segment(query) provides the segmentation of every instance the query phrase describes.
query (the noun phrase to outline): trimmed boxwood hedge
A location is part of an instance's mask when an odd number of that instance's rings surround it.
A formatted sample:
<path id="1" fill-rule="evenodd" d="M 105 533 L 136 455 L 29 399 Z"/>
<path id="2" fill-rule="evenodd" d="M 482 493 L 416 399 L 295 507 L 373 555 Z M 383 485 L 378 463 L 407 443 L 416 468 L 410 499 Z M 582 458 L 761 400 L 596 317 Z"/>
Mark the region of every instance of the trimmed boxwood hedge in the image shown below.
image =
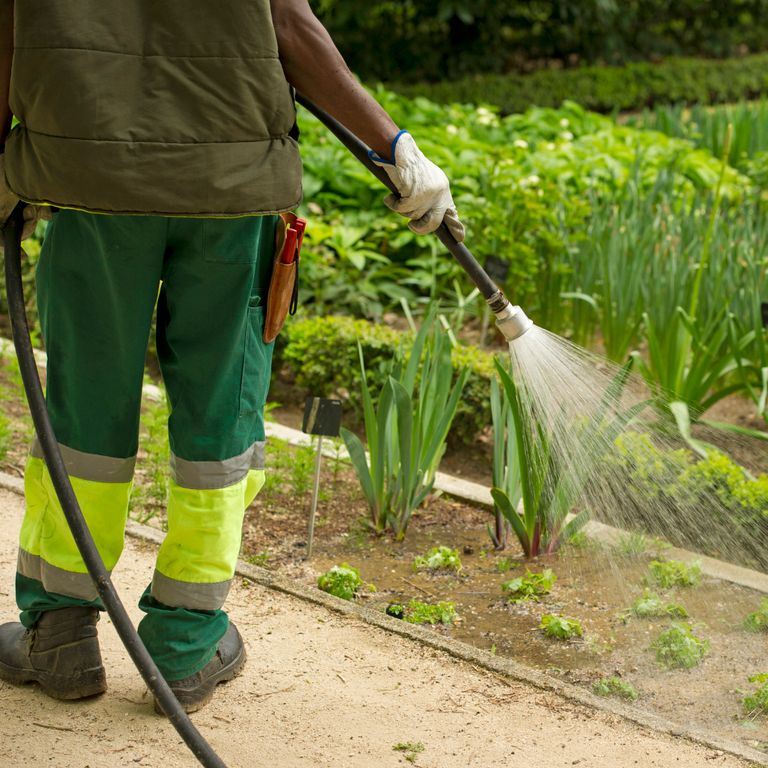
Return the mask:
<path id="1" fill-rule="evenodd" d="M 384 383 L 391 361 L 399 349 L 407 350 L 412 334 L 351 317 L 332 316 L 299 318 L 287 324 L 283 332 L 285 343 L 278 352 L 281 365 L 288 370 L 296 385 L 307 390 L 307 394 L 324 397 L 339 396 L 345 399 L 357 418 L 362 415 L 360 370 L 357 343 L 361 344 L 368 382 L 376 392 Z M 470 444 L 491 422 L 489 395 L 490 380 L 493 374 L 493 355 L 476 347 L 462 346 L 454 349 L 452 355 L 454 368 L 457 372 L 466 365 L 469 369 L 469 375 L 449 438 L 451 444 Z"/>
<path id="2" fill-rule="evenodd" d="M 528 75 L 480 75 L 433 84 L 388 84 L 391 89 L 411 97 L 423 96 L 440 103 L 489 103 L 497 106 L 506 114 L 525 111 L 532 106 L 558 107 L 566 100 L 575 101 L 587 109 L 603 112 L 638 110 L 660 104 L 681 103 L 711 104 L 756 98 L 768 91 L 768 53 L 722 60 L 685 58 L 669 58 L 660 63 L 631 63 L 621 67 L 593 66 L 570 69 L 540 70 Z"/>

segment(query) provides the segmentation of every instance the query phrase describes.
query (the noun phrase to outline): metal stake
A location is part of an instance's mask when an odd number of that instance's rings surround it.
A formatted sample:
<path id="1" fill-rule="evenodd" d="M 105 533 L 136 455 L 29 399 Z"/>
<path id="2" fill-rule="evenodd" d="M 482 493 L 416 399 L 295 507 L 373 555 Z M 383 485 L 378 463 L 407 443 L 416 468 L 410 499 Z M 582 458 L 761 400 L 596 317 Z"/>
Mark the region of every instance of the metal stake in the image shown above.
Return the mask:
<path id="1" fill-rule="evenodd" d="M 322 455 L 322 447 L 323 435 L 318 435 L 317 443 L 313 491 L 312 495 L 308 531 L 307 552 L 306 559 L 310 559 L 312 554 L 315 520 L 318 500 L 320 475 Z"/>

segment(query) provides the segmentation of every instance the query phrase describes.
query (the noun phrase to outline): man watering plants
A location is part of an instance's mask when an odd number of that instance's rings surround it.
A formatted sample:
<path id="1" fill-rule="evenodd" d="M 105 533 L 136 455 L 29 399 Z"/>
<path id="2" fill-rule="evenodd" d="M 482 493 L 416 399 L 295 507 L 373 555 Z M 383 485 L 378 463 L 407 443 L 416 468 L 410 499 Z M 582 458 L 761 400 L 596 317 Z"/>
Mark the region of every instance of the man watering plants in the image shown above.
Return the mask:
<path id="1" fill-rule="evenodd" d="M 264 408 L 273 349 L 262 337 L 280 213 L 296 208 L 301 198 L 301 175 L 291 85 L 313 100 L 370 145 L 400 192 L 387 205 L 410 219 L 414 232 L 433 232 L 444 219 L 457 240 L 464 237 L 445 176 L 354 80 L 331 40 L 304 0 L 221 1 L 195 0 L 0 0 L 0 223 L 21 199 L 32 205 L 25 210 L 29 229 L 43 210 L 52 214 L 37 274 L 39 316 L 48 359 L 47 406 L 77 497 L 107 568 L 113 568 L 120 557 L 136 456 L 144 359 L 154 308 L 157 303 L 157 350 L 170 404 L 171 479 L 167 513 L 168 529 L 150 585 L 141 597 L 139 635 L 187 712 L 207 703 L 217 684 L 235 677 L 246 659 L 242 638 L 222 608 L 234 573 L 244 512 L 264 484 Z M 26 512 L 21 532 L 15 592 L 21 621 L 0 626 L 0 678 L 13 683 L 37 682 L 52 697 L 75 700 L 107 689 L 96 630 L 100 603 L 61 511 L 38 445 L 34 444 L 25 470 Z"/>

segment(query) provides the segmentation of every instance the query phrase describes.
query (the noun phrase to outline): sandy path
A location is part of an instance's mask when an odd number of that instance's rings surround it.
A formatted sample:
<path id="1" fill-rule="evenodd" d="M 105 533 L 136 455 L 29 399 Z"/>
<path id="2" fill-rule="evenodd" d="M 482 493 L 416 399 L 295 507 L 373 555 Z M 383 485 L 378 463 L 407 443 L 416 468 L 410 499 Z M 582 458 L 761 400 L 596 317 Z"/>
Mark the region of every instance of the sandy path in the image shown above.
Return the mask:
<path id="1" fill-rule="evenodd" d="M 219 690 L 213 703 L 192 718 L 231 768 L 334 766 L 360 768 L 408 765 L 392 746 L 401 742 L 421 742 L 425 748 L 414 760 L 421 768 L 515 768 L 580 766 L 584 768 L 746 766 L 747 762 L 673 737 L 649 731 L 619 718 L 516 682 L 506 682 L 447 655 L 325 609 L 250 583 L 237 583 L 228 605 L 246 640 L 249 656 L 245 674 Z M 143 683 L 122 648 L 108 618 L 99 624 L 110 689 L 105 696 L 86 702 L 64 704 L 50 700 L 33 687 L 16 688 L 0 682 L 0 766 L 54 766 L 58 768 L 102 768 L 148 766 L 171 768 L 197 765 L 166 720 L 153 714 Z M 12 587 L 22 502 L 17 495 L 0 490 L 0 605 L 4 619 L 15 618 Z M 130 540 L 114 578 L 124 600 L 134 605 L 152 572 L 153 554 L 151 546 Z"/>

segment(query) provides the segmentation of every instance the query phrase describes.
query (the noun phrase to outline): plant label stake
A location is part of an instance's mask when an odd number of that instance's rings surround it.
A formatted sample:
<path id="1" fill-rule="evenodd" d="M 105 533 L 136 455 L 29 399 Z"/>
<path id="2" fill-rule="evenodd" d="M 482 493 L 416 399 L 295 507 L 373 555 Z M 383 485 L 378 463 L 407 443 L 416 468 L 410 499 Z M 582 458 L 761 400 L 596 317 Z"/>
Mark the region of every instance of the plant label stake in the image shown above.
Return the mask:
<path id="1" fill-rule="evenodd" d="M 314 534 L 314 529 L 318 498 L 322 453 L 322 442 L 324 436 L 333 437 L 339 437 L 342 415 L 342 404 L 340 400 L 308 397 L 306 401 L 302 430 L 306 434 L 317 436 L 315 469 L 308 528 L 307 551 L 306 558 L 311 559 Z"/>

